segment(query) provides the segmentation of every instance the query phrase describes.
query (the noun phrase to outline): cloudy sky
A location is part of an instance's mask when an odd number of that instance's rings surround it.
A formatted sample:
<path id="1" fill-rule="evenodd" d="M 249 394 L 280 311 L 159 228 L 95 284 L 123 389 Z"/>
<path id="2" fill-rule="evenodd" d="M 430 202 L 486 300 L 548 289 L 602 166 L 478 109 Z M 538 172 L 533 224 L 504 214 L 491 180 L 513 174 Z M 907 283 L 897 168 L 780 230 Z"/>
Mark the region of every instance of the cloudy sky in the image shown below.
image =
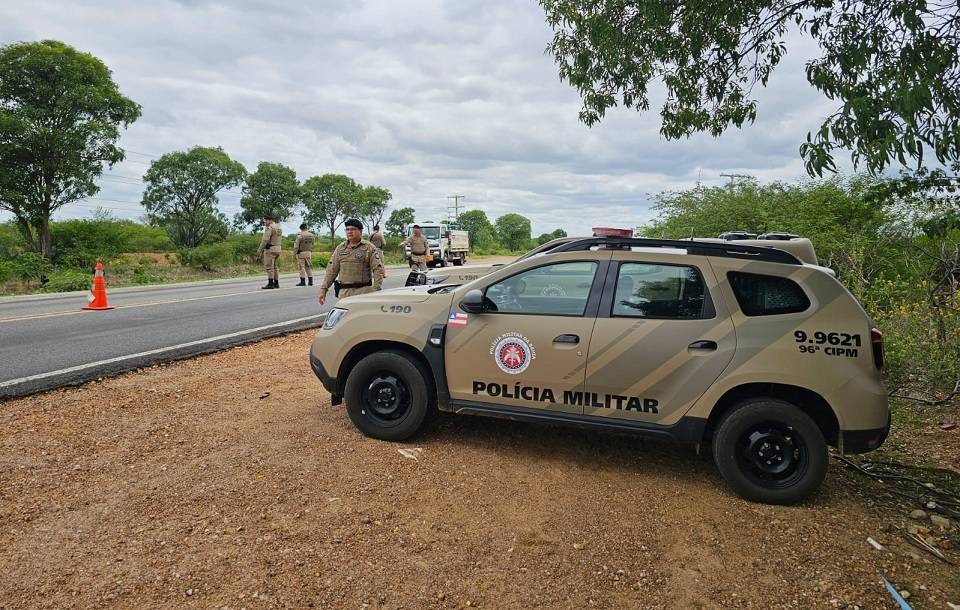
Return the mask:
<path id="1" fill-rule="evenodd" d="M 555 63 L 543 52 L 552 35 L 535 0 L 319 0 L 287 3 L 264 0 L 113 2 L 97 0 L 0 4 L 0 43 L 55 38 L 98 56 L 111 68 L 122 91 L 143 106 L 143 115 L 120 139 L 128 158 L 105 175 L 99 195 L 59 212 L 58 218 L 89 216 L 99 205 L 124 218 L 140 216 L 141 177 L 151 160 L 164 153 L 197 145 L 220 146 L 251 170 L 262 160 L 293 166 L 300 179 L 329 172 L 347 174 L 362 183 L 385 186 L 394 193 L 393 206 L 414 206 L 420 219 L 446 216 L 449 195 L 462 194 L 467 209 L 483 209 L 492 218 L 511 211 L 531 217 L 535 235 L 561 226 L 572 234 L 586 234 L 593 225 L 635 226 L 649 219 L 651 196 L 662 191 L 725 182 L 720 173 L 746 173 L 763 180 L 804 178 L 798 147 L 807 132 L 816 128 L 833 107 L 804 82 L 803 64 L 813 51 L 803 39 L 790 38 L 788 55 L 766 90 L 759 91 L 760 111 L 756 124 L 716 139 L 706 136 L 668 142 L 659 135 L 659 114 L 617 110 L 592 129 L 577 122 L 580 100 L 573 89 L 559 81 Z M 220 207 L 231 217 L 238 209 L 239 189 L 224 194 Z"/>

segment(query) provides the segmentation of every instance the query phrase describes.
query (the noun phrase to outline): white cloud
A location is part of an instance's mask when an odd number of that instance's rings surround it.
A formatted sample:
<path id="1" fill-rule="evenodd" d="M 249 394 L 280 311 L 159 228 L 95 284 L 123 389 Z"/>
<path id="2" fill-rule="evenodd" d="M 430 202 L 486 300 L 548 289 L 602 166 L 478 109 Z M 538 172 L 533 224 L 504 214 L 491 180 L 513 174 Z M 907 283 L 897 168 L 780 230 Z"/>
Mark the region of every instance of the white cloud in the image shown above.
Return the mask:
<path id="1" fill-rule="evenodd" d="M 499 0 L 477 3 L 438 0 L 277 3 L 260 0 L 237 2 L 38 2 L 0 7 L 0 42 L 56 38 L 102 58 L 112 70 L 122 90 L 143 106 L 143 117 L 122 136 L 121 144 L 133 153 L 105 177 L 95 200 L 63 210 L 59 217 L 86 216 L 99 204 L 126 218 L 140 216 L 138 181 L 153 156 L 198 145 L 220 146 L 252 170 L 260 160 L 277 161 L 294 167 L 301 179 L 326 172 L 347 173 L 362 183 L 384 185 L 394 193 L 394 204 L 414 206 L 424 219 L 445 216 L 449 194 L 464 194 L 466 207 L 484 209 L 492 218 L 506 212 L 520 212 L 532 218 L 535 234 L 562 227 L 572 234 L 584 234 L 595 224 L 633 226 L 649 219 L 650 195 L 664 190 L 724 182 L 721 172 L 748 173 L 763 179 L 794 179 L 804 176 L 797 149 L 807 131 L 815 129 L 832 107 L 805 83 L 803 61 L 813 51 L 803 39 L 790 39 L 790 53 L 766 90 L 758 91 L 760 115 L 756 124 L 714 140 L 707 135 L 670 143 L 660 136 L 658 114 L 618 109 L 593 129 L 578 123 L 579 97 L 559 80 L 553 60 L 542 52 L 552 35 L 537 3 Z M 229 216 L 237 211 L 238 194 L 225 194 L 222 207 Z"/>

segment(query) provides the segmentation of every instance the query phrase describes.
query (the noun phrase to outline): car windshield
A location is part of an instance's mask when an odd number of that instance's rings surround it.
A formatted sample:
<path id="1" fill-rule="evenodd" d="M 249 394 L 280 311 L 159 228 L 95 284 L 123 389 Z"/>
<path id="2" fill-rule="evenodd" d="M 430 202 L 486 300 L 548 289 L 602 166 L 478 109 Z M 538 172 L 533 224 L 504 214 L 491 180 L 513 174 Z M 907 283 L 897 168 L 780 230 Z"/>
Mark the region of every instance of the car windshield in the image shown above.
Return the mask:
<path id="1" fill-rule="evenodd" d="M 428 239 L 434 240 L 439 239 L 440 233 L 440 227 L 422 227 L 421 230 L 422 234 Z M 412 235 L 412 228 L 411 233 Z"/>

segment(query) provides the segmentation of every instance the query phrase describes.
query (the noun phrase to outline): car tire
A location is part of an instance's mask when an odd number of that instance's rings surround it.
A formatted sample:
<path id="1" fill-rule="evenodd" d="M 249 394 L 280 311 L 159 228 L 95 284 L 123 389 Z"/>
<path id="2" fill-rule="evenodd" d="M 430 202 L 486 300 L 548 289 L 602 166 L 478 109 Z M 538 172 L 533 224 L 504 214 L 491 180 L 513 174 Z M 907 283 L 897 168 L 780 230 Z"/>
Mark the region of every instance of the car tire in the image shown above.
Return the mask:
<path id="1" fill-rule="evenodd" d="M 459 259 L 455 259 L 452 261 L 454 266 L 462 266 L 464 262 L 465 259 L 461 258 L 457 258 Z"/>
<path id="2" fill-rule="evenodd" d="M 716 465 L 723 477 L 738 495 L 752 501 L 773 504 L 796 504 L 807 498 L 818 489 L 825 477 L 828 463 L 827 445 L 822 433 L 812 418 L 795 405 L 782 400 L 770 398 L 754 398 L 739 403 L 725 415 L 718 426 L 713 439 L 713 455 Z"/>
<path id="3" fill-rule="evenodd" d="M 344 395 L 347 413 L 354 424 L 364 435 L 381 440 L 400 441 L 410 438 L 419 431 L 429 410 L 429 392 L 425 370 L 407 355 L 392 351 L 381 351 L 366 356 L 355 365 L 348 376 Z"/>

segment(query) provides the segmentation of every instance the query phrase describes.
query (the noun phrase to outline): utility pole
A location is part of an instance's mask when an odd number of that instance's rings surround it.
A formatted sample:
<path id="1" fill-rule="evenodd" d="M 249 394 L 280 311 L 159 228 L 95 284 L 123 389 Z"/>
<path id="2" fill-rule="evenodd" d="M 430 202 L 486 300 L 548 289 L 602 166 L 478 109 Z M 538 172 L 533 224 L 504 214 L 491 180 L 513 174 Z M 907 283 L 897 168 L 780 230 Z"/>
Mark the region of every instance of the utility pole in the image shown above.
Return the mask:
<path id="1" fill-rule="evenodd" d="M 448 204 L 448 219 L 451 219 L 455 223 L 459 221 L 460 206 L 459 201 L 466 198 L 462 195 L 453 195 L 447 197 L 448 200 L 453 199 L 453 205 Z"/>
<path id="2" fill-rule="evenodd" d="M 729 185 L 733 183 L 735 179 L 739 178 L 740 179 L 752 179 L 753 176 L 745 174 L 725 173 L 721 173 L 720 176 L 723 177 L 727 177 L 731 179 Z"/>

